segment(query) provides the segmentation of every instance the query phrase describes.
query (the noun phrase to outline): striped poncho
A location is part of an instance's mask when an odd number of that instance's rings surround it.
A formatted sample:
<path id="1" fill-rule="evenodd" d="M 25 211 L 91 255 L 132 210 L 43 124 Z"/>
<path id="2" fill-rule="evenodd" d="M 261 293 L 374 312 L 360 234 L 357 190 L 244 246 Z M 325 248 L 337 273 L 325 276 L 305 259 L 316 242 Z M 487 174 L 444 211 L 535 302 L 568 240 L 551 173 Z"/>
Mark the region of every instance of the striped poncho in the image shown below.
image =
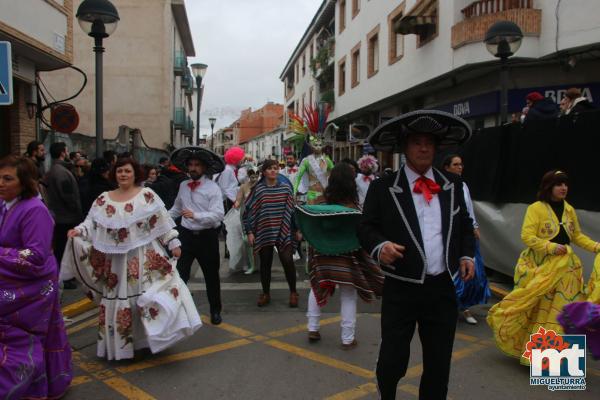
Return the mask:
<path id="1" fill-rule="evenodd" d="M 243 217 L 243 225 L 246 233 L 253 233 L 255 237 L 254 247 L 254 251 L 258 252 L 262 247 L 276 246 L 279 250 L 293 244 L 292 235 L 292 224 L 294 208 L 294 202 L 292 190 L 289 185 L 279 182 L 274 186 L 268 186 L 265 181 L 261 181 L 256 184 L 245 203 L 245 211 Z"/>

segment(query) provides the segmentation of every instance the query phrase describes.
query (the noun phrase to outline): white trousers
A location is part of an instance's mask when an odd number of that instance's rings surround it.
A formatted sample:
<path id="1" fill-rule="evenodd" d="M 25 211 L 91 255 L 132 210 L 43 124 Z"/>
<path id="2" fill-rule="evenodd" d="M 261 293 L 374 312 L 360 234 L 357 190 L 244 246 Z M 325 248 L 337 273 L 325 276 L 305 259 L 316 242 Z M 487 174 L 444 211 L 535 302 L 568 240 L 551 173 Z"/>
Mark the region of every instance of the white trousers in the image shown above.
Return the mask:
<path id="1" fill-rule="evenodd" d="M 342 343 L 349 344 L 353 341 L 355 336 L 356 316 L 357 292 L 354 287 L 347 285 L 338 285 L 338 289 L 340 293 L 341 312 L 341 335 Z M 306 315 L 308 318 L 308 331 L 319 331 L 320 323 L 321 309 L 317 303 L 315 295 L 311 288 L 308 300 L 308 310 Z"/>

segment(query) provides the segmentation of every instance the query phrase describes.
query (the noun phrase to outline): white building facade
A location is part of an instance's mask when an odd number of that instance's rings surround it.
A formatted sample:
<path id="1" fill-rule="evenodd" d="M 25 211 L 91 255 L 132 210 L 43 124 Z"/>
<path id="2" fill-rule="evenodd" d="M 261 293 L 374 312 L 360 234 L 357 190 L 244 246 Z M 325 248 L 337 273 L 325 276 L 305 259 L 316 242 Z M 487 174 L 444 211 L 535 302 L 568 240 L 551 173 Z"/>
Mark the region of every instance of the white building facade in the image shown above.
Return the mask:
<path id="1" fill-rule="evenodd" d="M 282 151 L 283 140 L 285 132 L 285 126 L 281 126 L 269 132 L 264 133 L 253 138 L 247 142 L 242 144 L 242 146 L 247 154 L 251 156 L 258 162 L 268 159 L 282 160 L 283 156 Z"/>
<path id="2" fill-rule="evenodd" d="M 496 21 L 509 20 L 519 25 L 524 35 L 521 47 L 509 60 L 508 113 L 518 113 L 525 104 L 525 94 L 534 90 L 560 101 L 561 94 L 569 87 L 578 87 L 597 105 L 600 101 L 600 78 L 596 72 L 600 66 L 600 14 L 595 12 L 594 3 L 584 0 L 561 2 L 557 0 L 403 0 L 374 1 L 370 0 L 336 0 L 335 5 L 335 106 L 328 119 L 340 127 L 341 137 L 352 137 L 348 134 L 352 124 L 361 123 L 374 127 L 388 119 L 414 109 L 431 108 L 452 112 L 465 118 L 476 128 L 496 125 L 499 121 L 500 63 L 487 51 L 483 41 L 486 30 Z M 362 153 L 362 141 L 337 143 L 334 158 L 358 158 Z M 411 33 L 403 35 L 396 33 L 394 26 L 402 26 Z M 289 61 L 298 59 L 298 48 Z M 304 91 L 301 81 L 294 89 Z M 295 102 L 299 95 L 295 92 L 290 98 Z M 383 159 L 383 165 L 389 165 L 391 161 Z M 322 8 L 330 3 L 324 0 Z"/>

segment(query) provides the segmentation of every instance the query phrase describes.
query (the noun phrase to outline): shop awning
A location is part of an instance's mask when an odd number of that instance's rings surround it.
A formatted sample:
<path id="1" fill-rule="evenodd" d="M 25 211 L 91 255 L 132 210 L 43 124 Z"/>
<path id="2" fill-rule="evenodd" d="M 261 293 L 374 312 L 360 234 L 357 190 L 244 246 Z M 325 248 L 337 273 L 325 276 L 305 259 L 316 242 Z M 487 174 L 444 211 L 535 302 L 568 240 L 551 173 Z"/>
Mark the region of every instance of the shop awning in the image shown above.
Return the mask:
<path id="1" fill-rule="evenodd" d="M 437 20 L 438 4 L 438 0 L 420 0 L 409 12 L 397 21 L 394 23 L 394 30 L 396 33 L 405 35 L 410 34 L 418 34 L 428 27 L 428 26 L 435 25 Z"/>

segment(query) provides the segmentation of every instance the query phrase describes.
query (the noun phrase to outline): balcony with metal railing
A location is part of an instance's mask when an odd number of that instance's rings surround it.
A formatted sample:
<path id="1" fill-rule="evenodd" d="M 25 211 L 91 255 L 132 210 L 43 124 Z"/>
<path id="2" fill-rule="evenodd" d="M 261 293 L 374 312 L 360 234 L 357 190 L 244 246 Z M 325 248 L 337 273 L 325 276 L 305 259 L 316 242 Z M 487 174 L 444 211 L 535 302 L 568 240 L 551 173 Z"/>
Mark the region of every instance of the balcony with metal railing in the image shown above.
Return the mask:
<path id="1" fill-rule="evenodd" d="M 539 36 L 541 32 L 541 16 L 542 10 L 533 8 L 533 0 L 478 0 L 473 2 L 461 10 L 464 19 L 452 27 L 452 48 L 456 49 L 467 44 L 482 41 L 488 28 L 494 23 L 503 20 L 511 21 L 519 25 L 525 36 Z"/>
<path id="2" fill-rule="evenodd" d="M 173 122 L 175 129 L 183 129 L 185 125 L 186 121 L 186 115 L 185 108 L 183 107 L 176 107 L 174 108 L 173 117 Z"/>
<path id="3" fill-rule="evenodd" d="M 185 52 L 180 50 L 181 51 L 176 51 L 174 54 L 174 71 L 175 75 L 180 76 L 184 76 L 187 68 L 187 58 L 185 54 Z"/>

